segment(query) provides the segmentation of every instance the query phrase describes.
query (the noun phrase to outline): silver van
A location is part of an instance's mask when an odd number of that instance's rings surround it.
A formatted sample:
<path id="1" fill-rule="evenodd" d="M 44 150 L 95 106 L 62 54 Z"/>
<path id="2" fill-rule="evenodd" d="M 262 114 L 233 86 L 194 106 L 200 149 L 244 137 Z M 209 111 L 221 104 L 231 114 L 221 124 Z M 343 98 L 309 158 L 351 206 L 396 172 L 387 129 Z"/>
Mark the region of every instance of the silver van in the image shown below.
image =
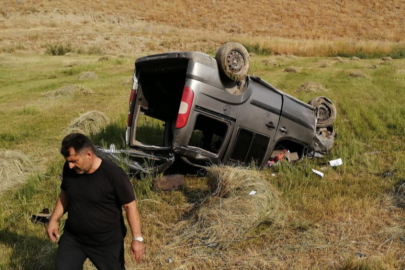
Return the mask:
<path id="1" fill-rule="evenodd" d="M 98 148 L 99 150 L 113 159 L 122 159 L 123 153 L 127 157 L 126 161 L 133 171 L 147 171 L 151 169 L 158 172 L 163 172 L 178 158 L 191 165 L 201 167 L 213 164 L 248 165 L 253 163 L 261 169 L 270 159 L 274 151 L 284 149 L 297 154 L 299 158 L 329 151 L 333 144 L 334 134 L 333 125 L 336 115 L 336 108 L 327 97 L 316 97 L 307 104 L 277 89 L 257 76 L 249 76 L 250 58 L 246 49 L 240 43 L 227 43 L 220 48 L 214 58 L 202 52 L 172 52 L 147 56 L 136 59 L 126 132 L 126 142 L 128 149 L 122 150 Z M 145 125 L 147 121 L 157 124 Z"/>

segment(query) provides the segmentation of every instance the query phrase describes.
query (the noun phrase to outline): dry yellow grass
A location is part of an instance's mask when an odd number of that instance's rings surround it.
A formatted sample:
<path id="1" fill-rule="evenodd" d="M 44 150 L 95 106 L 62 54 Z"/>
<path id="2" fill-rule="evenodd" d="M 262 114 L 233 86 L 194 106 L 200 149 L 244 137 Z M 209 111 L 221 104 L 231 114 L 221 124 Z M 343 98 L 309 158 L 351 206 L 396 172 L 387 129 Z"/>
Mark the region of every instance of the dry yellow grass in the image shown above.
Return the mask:
<path id="1" fill-rule="evenodd" d="M 3 5 L 0 17 L 1 51 L 26 51 L 43 52 L 48 44 L 71 44 L 74 49 L 84 51 L 97 49 L 110 54 L 139 54 L 172 50 L 192 50 L 213 51 L 227 41 L 235 40 L 240 42 L 258 44 L 276 53 L 282 54 L 291 53 L 302 56 L 327 55 L 336 52 L 354 53 L 360 51 L 364 53 L 378 52 L 388 53 L 396 46 L 405 47 L 403 33 L 405 12 L 403 0 L 383 1 L 327 1 L 307 0 L 303 2 L 284 0 L 270 2 L 262 0 L 256 1 L 253 6 L 249 1 L 198 1 L 194 0 L 182 1 L 177 0 L 171 1 L 148 0 L 142 1 L 65 1 L 63 5 L 54 1 L 17 1 L 7 0 Z"/>
<path id="2" fill-rule="evenodd" d="M 33 166 L 29 158 L 24 154 L 20 152 L 11 150 L 2 150 L 0 153 L 0 192 L 2 192 L 23 183 L 27 178 L 29 172 L 32 172 Z"/>
<path id="3" fill-rule="evenodd" d="M 93 134 L 99 132 L 108 125 L 109 121 L 108 117 L 102 112 L 98 111 L 90 111 L 81 115 L 77 118 L 71 122 L 67 130 L 67 133 L 72 133 L 77 132 L 85 134 Z"/>

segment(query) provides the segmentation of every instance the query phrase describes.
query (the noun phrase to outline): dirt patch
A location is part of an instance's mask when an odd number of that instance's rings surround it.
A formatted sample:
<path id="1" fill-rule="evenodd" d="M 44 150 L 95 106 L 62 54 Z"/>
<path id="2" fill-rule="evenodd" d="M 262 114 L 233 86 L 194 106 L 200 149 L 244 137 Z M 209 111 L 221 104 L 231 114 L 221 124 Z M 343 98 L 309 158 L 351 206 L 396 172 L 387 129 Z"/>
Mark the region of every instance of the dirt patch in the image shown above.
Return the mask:
<path id="1" fill-rule="evenodd" d="M 32 171 L 33 167 L 31 162 L 29 158 L 22 153 L 17 151 L 9 150 L 2 150 L 0 153 L 0 193 L 18 185 L 22 183 L 27 179 L 28 173 Z"/>
<path id="2" fill-rule="evenodd" d="M 361 59 L 355 56 L 352 57 L 350 59 L 354 61 L 358 61 Z"/>
<path id="3" fill-rule="evenodd" d="M 98 79 L 97 73 L 96 75 L 94 72 L 81 72 L 78 77 L 78 80 L 94 80 Z"/>
<path id="4" fill-rule="evenodd" d="M 68 128 L 67 133 L 72 133 L 76 132 L 86 134 L 94 134 L 99 132 L 105 128 L 108 125 L 109 121 L 108 117 L 103 113 L 99 111 L 90 111 L 88 112 L 83 114 L 79 117 L 71 122 L 71 123 Z"/>
<path id="5" fill-rule="evenodd" d="M 56 97 L 54 98 L 60 97 L 64 97 L 78 95 L 83 96 L 92 95 L 93 91 L 92 90 L 79 85 L 67 85 L 59 88 L 53 91 L 51 91 L 44 93 L 45 98 L 46 97 Z"/>
<path id="6" fill-rule="evenodd" d="M 327 92 L 328 90 L 320 84 L 315 82 L 307 82 L 303 84 L 297 89 L 296 88 L 296 92 L 304 92 L 308 93 Z"/>

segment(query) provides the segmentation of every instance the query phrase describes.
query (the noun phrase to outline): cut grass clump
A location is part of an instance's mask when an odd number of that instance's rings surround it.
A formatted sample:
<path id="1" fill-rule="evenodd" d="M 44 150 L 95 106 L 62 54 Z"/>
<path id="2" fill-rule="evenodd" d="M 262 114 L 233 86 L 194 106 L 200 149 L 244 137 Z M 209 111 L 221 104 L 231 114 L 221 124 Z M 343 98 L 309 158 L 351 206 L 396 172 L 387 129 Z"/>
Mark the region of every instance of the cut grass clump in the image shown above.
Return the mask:
<path id="1" fill-rule="evenodd" d="M 247 232 L 255 228 L 261 224 L 280 224 L 284 216 L 280 199 L 278 193 L 270 183 L 263 178 L 259 172 L 243 168 L 239 168 L 214 166 L 207 169 L 207 175 L 211 193 L 201 204 L 201 206 L 193 213 L 194 217 L 190 224 L 185 224 L 185 228 L 175 241 L 182 245 L 187 244 L 196 247 L 200 246 L 224 248 L 232 244 L 245 240 Z"/>
<path id="2" fill-rule="evenodd" d="M 81 72 L 78 77 L 78 80 L 94 80 L 98 79 L 97 73 L 96 75 L 94 72 Z"/>
<path id="3" fill-rule="evenodd" d="M 29 158 L 22 153 L 17 151 L 9 150 L 0 150 L 0 193 L 9 189 L 19 184 L 23 183 L 26 180 L 28 172 L 32 171 L 33 166 Z"/>
<path id="4" fill-rule="evenodd" d="M 86 134 L 95 134 L 101 131 L 109 124 L 109 120 L 107 116 L 103 113 L 99 111 L 90 111 L 88 112 L 83 114 L 79 117 L 71 122 L 67 131 L 67 133 L 72 133 L 76 132 Z"/>
<path id="5" fill-rule="evenodd" d="M 46 97 L 63 97 L 79 95 L 81 96 L 92 95 L 93 91 L 92 90 L 79 85 L 67 85 L 59 88 L 53 91 L 46 92 L 44 95 Z"/>
<path id="6" fill-rule="evenodd" d="M 329 90 L 327 89 L 320 84 L 315 82 L 307 82 L 303 84 L 295 91 L 298 92 L 314 93 L 321 92 L 325 92 Z"/>
<path id="7" fill-rule="evenodd" d="M 65 44 L 67 45 L 59 44 L 55 44 L 51 45 L 47 45 L 46 47 L 45 54 L 58 56 L 63 55 L 64 55 L 70 52 L 74 52 L 74 50 L 71 44 Z"/>

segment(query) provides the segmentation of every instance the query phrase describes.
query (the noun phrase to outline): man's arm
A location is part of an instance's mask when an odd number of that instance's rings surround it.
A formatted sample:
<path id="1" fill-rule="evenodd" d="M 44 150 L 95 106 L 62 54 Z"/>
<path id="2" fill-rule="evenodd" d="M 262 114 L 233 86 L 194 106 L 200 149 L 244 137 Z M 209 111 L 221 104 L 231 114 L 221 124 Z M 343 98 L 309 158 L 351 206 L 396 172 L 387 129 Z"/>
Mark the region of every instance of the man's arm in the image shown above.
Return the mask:
<path id="1" fill-rule="evenodd" d="M 63 215 L 66 211 L 68 203 L 68 200 L 67 195 L 65 191 L 61 190 L 53 212 L 50 219 L 49 223 L 47 227 L 47 232 L 48 236 L 52 242 L 56 242 L 57 238 L 59 238 L 59 228 L 58 221 Z"/>
<path id="2" fill-rule="evenodd" d="M 132 234 L 133 237 L 137 237 L 142 236 L 141 230 L 141 226 L 140 217 L 137 207 L 136 200 L 124 205 L 124 210 L 125 208 L 127 218 Z M 144 243 L 139 241 L 133 240 L 131 244 L 131 255 L 135 255 L 136 261 L 140 261 L 145 249 L 144 247 Z"/>

